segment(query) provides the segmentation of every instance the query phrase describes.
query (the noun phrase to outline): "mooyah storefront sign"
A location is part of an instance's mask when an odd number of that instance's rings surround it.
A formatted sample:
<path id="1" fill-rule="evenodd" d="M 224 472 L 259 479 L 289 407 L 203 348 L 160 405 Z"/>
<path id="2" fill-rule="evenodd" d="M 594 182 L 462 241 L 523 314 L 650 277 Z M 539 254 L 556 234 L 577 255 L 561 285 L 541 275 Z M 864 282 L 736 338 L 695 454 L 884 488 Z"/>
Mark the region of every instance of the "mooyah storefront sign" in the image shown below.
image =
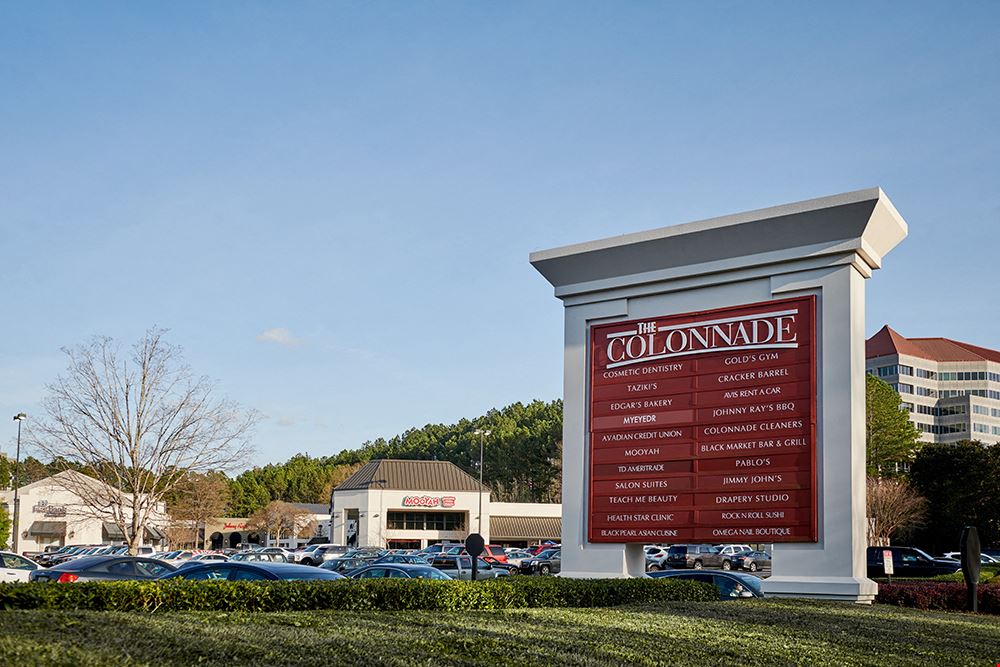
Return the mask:
<path id="1" fill-rule="evenodd" d="M 445 496 L 439 497 L 423 495 L 424 496 L 408 496 L 404 497 L 402 503 L 403 507 L 432 507 L 450 508 L 454 507 L 456 500 L 454 496 Z"/>
<path id="2" fill-rule="evenodd" d="M 815 297 L 808 296 L 707 311 L 628 321 L 594 327 L 591 333 L 590 473 L 589 540 L 595 542 L 644 542 L 654 537 L 692 542 L 716 542 L 735 537 L 773 542 L 817 541 L 815 490 Z"/>

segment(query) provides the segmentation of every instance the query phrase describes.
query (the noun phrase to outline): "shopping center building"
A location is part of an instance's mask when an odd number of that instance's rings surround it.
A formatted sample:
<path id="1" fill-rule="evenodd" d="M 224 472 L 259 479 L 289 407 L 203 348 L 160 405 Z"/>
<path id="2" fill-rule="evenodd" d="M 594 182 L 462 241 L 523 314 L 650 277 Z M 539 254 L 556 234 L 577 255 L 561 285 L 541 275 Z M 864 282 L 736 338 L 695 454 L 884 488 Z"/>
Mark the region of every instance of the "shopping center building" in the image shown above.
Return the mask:
<path id="1" fill-rule="evenodd" d="M 479 532 L 488 543 L 509 546 L 525 546 L 546 541 L 559 541 L 561 534 L 561 505 L 550 503 L 509 503 L 492 501 L 489 488 L 451 462 L 381 459 L 368 463 L 333 490 L 331 501 L 330 542 L 352 546 L 379 546 L 389 548 L 421 548 L 441 541 L 462 541 L 471 533 Z"/>
<path id="2" fill-rule="evenodd" d="M 866 370 L 884 380 L 900 393 L 905 408 L 926 442 L 946 443 L 969 439 L 991 444 L 1000 442 L 1000 352 L 945 338 L 907 338 L 886 326 L 866 342 Z"/>
<path id="3" fill-rule="evenodd" d="M 95 509 L 94 498 L 115 498 L 122 495 L 128 500 L 129 494 L 121 494 L 99 481 L 71 469 L 20 487 L 15 507 L 13 490 L 0 490 L 0 505 L 6 508 L 16 523 L 18 536 L 16 548 L 18 552 L 37 552 L 49 547 L 75 545 L 124 544 L 126 537 L 114 519 L 110 510 L 103 512 Z M 167 517 L 162 503 L 158 503 L 145 527 L 142 543 L 159 548 L 165 546 Z M 93 502 L 85 502 L 80 492 L 86 492 Z M 13 533 L 7 539 L 13 549 Z"/>

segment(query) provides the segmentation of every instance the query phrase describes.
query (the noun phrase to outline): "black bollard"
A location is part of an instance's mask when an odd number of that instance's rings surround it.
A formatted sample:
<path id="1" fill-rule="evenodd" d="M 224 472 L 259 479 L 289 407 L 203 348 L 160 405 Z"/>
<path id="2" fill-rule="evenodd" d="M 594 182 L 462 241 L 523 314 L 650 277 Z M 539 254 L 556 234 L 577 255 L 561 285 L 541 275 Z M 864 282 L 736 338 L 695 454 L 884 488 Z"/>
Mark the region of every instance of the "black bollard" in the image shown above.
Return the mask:
<path id="1" fill-rule="evenodd" d="M 978 585 L 980 577 L 981 559 L 981 552 L 977 529 L 973 526 L 966 526 L 963 530 L 961 538 L 961 565 L 967 588 L 967 609 L 972 612 L 978 612 Z"/>

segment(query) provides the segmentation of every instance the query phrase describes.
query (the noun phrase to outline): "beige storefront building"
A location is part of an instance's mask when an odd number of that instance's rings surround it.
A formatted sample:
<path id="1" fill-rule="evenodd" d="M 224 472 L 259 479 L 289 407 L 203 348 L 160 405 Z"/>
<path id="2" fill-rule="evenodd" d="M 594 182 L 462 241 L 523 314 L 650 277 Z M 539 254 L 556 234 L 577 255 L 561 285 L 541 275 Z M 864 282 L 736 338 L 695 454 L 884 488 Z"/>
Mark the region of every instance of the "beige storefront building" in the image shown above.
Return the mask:
<path id="1" fill-rule="evenodd" d="M 390 548 L 420 548 L 441 541 L 462 541 L 471 533 L 479 532 L 488 543 L 519 546 L 550 540 L 559 541 L 561 534 L 561 508 L 560 504 L 492 502 L 489 488 L 480 486 L 477 480 L 450 462 L 388 459 L 370 461 L 334 490 L 331 501 L 330 539 L 332 543 L 354 546 L 376 546 Z"/>
<path id="2" fill-rule="evenodd" d="M 71 489 L 80 488 L 82 483 L 97 485 L 102 483 L 74 471 L 65 471 L 21 487 L 18 491 L 18 508 L 13 508 L 13 490 L 0 491 L 0 505 L 6 506 L 13 516 L 16 510 L 18 531 L 17 550 L 21 552 L 39 552 L 48 547 L 71 545 L 123 544 L 126 537 L 108 512 L 105 516 L 90 507 Z M 162 503 L 144 530 L 143 544 L 158 547 L 166 545 L 165 528 L 167 518 Z"/>

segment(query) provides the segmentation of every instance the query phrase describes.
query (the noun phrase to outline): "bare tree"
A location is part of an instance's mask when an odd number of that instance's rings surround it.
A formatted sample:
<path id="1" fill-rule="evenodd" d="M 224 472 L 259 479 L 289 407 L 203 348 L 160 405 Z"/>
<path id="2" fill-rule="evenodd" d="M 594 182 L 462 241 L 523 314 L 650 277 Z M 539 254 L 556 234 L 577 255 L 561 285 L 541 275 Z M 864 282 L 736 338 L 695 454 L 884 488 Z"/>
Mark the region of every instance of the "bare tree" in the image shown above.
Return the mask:
<path id="1" fill-rule="evenodd" d="M 51 384 L 43 406 L 46 416 L 34 424 L 29 436 L 31 443 L 47 456 L 85 474 L 58 476 L 61 486 L 78 495 L 92 516 L 116 525 L 126 539 L 130 553 L 137 553 L 148 521 L 164 511 L 163 498 L 190 473 L 209 473 L 244 464 L 249 453 L 248 438 L 257 414 L 241 410 L 236 404 L 214 395 L 214 386 L 205 378 L 196 378 L 183 362 L 179 348 L 163 341 L 164 330 L 151 329 L 124 356 L 115 341 L 104 336 L 63 352 L 70 358 L 67 372 Z M 86 482 L 87 477 L 102 482 L 97 485 Z"/>
<path id="2" fill-rule="evenodd" d="M 867 484 L 868 545 L 873 546 L 886 546 L 890 544 L 891 537 L 899 531 L 922 525 L 927 506 L 926 500 L 915 492 L 905 480 L 894 478 L 883 478 L 868 476 Z"/>
<path id="3" fill-rule="evenodd" d="M 195 549 L 199 547 L 197 536 L 201 530 L 201 548 L 205 548 L 207 537 L 204 532 L 208 519 L 224 515 L 229 499 L 229 486 L 225 477 L 220 473 L 198 474 L 189 472 L 174 487 L 167 502 L 167 508 L 172 520 L 180 524 L 188 524 L 195 535 L 194 542 Z"/>
<path id="4" fill-rule="evenodd" d="M 268 538 L 273 537 L 275 541 L 280 541 L 283 536 L 298 537 L 315 532 L 315 524 L 312 520 L 309 512 L 290 503 L 278 500 L 271 502 L 252 516 L 249 522 L 250 526 L 267 534 Z"/>

